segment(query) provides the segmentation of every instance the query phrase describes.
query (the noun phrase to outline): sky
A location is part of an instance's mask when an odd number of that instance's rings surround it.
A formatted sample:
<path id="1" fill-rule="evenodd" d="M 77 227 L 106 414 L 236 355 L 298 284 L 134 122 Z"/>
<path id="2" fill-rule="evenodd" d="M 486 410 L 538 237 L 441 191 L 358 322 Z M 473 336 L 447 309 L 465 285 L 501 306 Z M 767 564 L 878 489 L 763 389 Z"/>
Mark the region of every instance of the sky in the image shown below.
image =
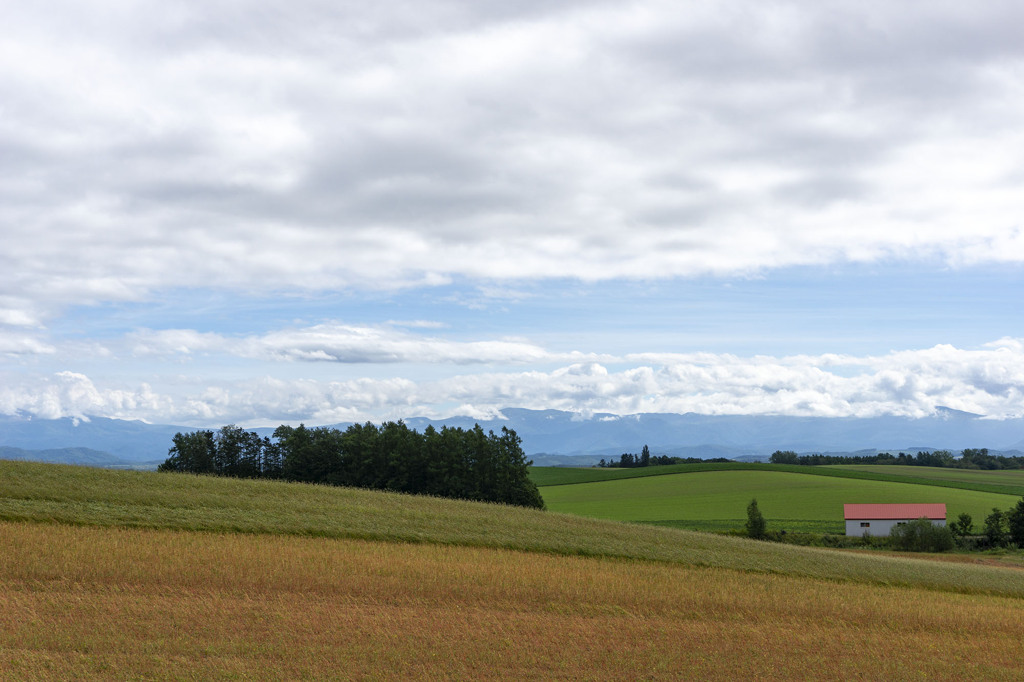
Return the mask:
<path id="1" fill-rule="evenodd" d="M 1024 4 L 1012 1 L 609 1 L 417 1 L 174 2 L 55 2 L 3 4 L 5 35 L 0 44 L 0 414 L 38 419 L 106 417 L 195 426 L 309 424 L 462 415 L 492 418 L 508 407 L 569 410 L 582 416 L 655 412 L 824 416 L 929 416 L 942 406 L 996 418 L 1024 417 L 1024 40 Z"/>

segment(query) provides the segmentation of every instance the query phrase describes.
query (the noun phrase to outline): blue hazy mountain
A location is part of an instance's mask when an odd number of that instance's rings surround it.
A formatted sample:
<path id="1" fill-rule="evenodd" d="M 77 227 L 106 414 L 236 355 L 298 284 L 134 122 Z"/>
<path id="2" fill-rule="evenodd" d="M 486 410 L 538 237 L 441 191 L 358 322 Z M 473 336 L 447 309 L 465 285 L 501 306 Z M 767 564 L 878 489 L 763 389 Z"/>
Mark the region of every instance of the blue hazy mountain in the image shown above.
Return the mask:
<path id="1" fill-rule="evenodd" d="M 482 428 L 498 430 L 504 425 L 517 430 L 527 453 L 609 455 L 638 451 L 647 443 L 655 454 L 709 457 L 765 456 L 778 449 L 802 452 L 853 452 L 863 450 L 901 450 L 948 449 L 956 451 L 971 447 L 987 447 L 991 450 L 1015 450 L 1024 439 L 1024 419 L 990 420 L 968 413 L 942 408 L 934 416 L 914 419 L 902 417 L 846 418 L 677 414 L 640 414 L 625 416 L 595 414 L 585 420 L 574 413 L 549 410 L 504 409 L 501 414 L 506 418 L 479 421 Z M 410 419 L 406 424 L 419 430 L 428 425 L 472 426 L 476 421 L 466 418 L 443 420 Z"/>
<path id="2" fill-rule="evenodd" d="M 117 457 L 109 453 L 82 447 L 75 447 L 55 449 L 30 450 L 7 446 L 0 446 L 0 459 L 33 461 L 53 463 L 85 465 L 112 468 L 131 468 L 140 463 L 134 463 Z"/>
<path id="3" fill-rule="evenodd" d="M 901 417 L 845 418 L 679 414 L 640 414 L 625 416 L 595 414 L 585 417 L 566 411 L 511 408 L 502 410 L 502 418 L 482 420 L 459 416 L 441 420 L 414 418 L 405 420 L 410 427 L 421 431 L 429 425 L 471 428 L 478 423 L 486 430 L 499 431 L 503 425 L 515 430 L 522 439 L 524 451 L 540 464 L 542 455 L 605 457 L 640 451 L 646 443 L 653 453 L 689 457 L 763 458 L 776 450 L 842 453 L 885 450 L 913 452 L 926 449 L 948 449 L 955 452 L 971 446 L 1006 452 L 1024 449 L 1024 419 L 996 420 L 941 407 L 933 417 L 914 419 Z M 67 419 L 47 420 L 0 416 L 0 445 L 30 451 L 84 448 L 112 456 L 111 466 L 159 462 L 166 458 L 174 433 L 195 430 L 188 427 L 96 418 L 87 421 Z M 80 461 L 91 457 L 99 462 L 99 456 L 82 454 Z M 264 436 L 274 429 L 257 429 Z M 349 424 L 333 424 L 344 429 Z"/>
<path id="4" fill-rule="evenodd" d="M 175 433 L 195 430 L 187 427 L 148 424 L 143 422 L 100 418 L 92 418 L 87 421 L 67 418 L 50 420 L 0 416 L 0 445 L 32 451 L 47 451 L 78 448 L 101 452 L 113 458 L 112 465 L 162 461 L 166 458 Z M 88 457 L 62 460 L 66 463 L 90 464 Z"/>

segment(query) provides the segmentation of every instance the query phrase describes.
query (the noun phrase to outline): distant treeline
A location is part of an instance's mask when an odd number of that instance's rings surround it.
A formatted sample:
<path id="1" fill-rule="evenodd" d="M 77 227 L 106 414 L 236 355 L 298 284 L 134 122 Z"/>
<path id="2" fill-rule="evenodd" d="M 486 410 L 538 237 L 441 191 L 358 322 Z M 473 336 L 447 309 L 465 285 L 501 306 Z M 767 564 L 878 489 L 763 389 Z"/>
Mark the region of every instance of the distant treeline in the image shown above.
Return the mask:
<path id="1" fill-rule="evenodd" d="M 799 455 L 792 451 L 776 451 L 771 455 L 770 462 L 777 464 L 818 465 L 841 464 L 859 464 L 900 465 L 990 470 L 1017 469 L 1024 468 L 1024 457 L 995 455 L 990 455 L 987 448 L 966 449 L 961 452 L 961 456 L 957 459 L 949 450 L 939 450 L 931 452 L 919 452 L 915 455 L 901 452 L 895 456 L 890 453 L 883 453 L 873 456 L 842 456 L 817 454 L 807 455 Z"/>
<path id="2" fill-rule="evenodd" d="M 601 459 L 597 466 L 609 468 L 633 468 L 663 465 L 714 462 L 728 462 L 733 461 L 726 458 L 703 459 L 691 457 L 685 458 L 664 455 L 652 456 L 646 443 L 640 454 L 623 453 L 618 460 L 609 460 Z"/>
<path id="3" fill-rule="evenodd" d="M 262 478 L 358 487 L 543 508 L 544 504 L 537 487 L 528 476 L 529 463 L 516 433 L 504 427 L 499 436 L 478 426 L 470 430 L 444 427 L 438 431 L 429 425 L 422 434 L 400 422 L 387 422 L 378 427 L 370 423 L 351 426 L 344 431 L 328 427 L 279 426 L 271 439 L 229 424 L 218 431 L 205 430 L 175 434 L 168 458 L 157 470 L 247 478 Z"/>

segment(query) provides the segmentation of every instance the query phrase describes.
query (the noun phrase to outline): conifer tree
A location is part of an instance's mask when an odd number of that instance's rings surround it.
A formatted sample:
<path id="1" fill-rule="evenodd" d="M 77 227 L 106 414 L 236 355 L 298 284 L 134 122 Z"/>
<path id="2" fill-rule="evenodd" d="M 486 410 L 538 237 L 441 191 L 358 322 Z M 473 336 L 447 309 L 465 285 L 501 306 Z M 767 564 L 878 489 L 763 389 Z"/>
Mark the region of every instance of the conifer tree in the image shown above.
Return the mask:
<path id="1" fill-rule="evenodd" d="M 755 497 L 749 504 L 747 508 L 747 515 L 746 530 L 749 537 L 756 539 L 764 539 L 766 531 L 766 522 L 758 507 L 757 501 Z"/>

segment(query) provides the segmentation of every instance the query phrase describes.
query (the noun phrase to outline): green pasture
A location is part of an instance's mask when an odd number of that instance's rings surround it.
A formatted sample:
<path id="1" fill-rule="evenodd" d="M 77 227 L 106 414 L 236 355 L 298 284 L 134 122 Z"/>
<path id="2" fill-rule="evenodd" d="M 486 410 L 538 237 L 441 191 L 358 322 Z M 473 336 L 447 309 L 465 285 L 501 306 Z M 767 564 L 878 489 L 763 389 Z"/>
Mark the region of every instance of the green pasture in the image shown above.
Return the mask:
<path id="1" fill-rule="evenodd" d="M 678 473 L 688 473 L 726 469 L 760 468 L 768 465 L 741 463 L 712 463 L 666 465 L 632 468 L 562 467 L 530 467 L 530 477 L 539 487 L 557 485 L 561 485 L 664 475 Z"/>
<path id="2" fill-rule="evenodd" d="M 633 468 L 581 468 L 531 467 L 531 478 L 541 487 L 686 473 L 714 471 L 757 471 L 784 472 L 804 475 L 906 483 L 1024 496 L 1024 472 L 945 469 L 936 467 L 881 465 L 827 465 L 813 466 L 739 462 L 717 463 L 705 463 Z"/>
<path id="3" fill-rule="evenodd" d="M 1008 494 L 1024 495 L 1024 470 L 978 470 L 947 468 L 892 465 L 829 465 L 822 468 L 853 472 L 884 473 L 894 477 L 925 478 L 948 482 L 960 482 L 974 485 L 981 484 L 990 490 L 995 486 L 1006 487 Z"/>
<path id="4" fill-rule="evenodd" d="M 1019 498 L 1013 495 L 899 482 L 868 480 L 777 471 L 732 469 L 541 487 L 541 493 L 550 510 L 610 520 L 650 523 L 703 530 L 716 530 L 743 527 L 747 504 L 755 497 L 771 529 L 781 530 L 844 533 L 843 503 L 946 503 L 948 518 L 955 518 L 962 512 L 970 513 L 978 528 L 992 508 L 1009 509 Z"/>

